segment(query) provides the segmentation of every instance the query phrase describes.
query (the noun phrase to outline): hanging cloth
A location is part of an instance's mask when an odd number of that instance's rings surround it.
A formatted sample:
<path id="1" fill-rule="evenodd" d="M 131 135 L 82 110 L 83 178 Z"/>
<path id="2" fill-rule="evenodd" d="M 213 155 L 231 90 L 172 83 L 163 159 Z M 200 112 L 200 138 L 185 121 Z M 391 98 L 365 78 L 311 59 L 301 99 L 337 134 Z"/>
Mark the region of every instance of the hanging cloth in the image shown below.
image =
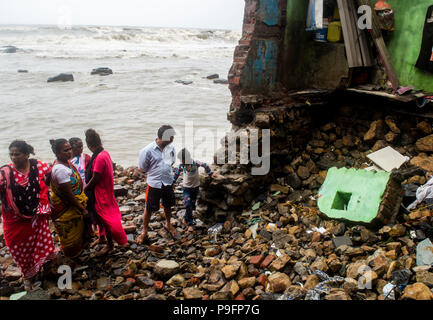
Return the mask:
<path id="1" fill-rule="evenodd" d="M 428 8 L 425 24 L 424 27 L 423 38 L 421 48 L 421 50 L 416 66 L 418 68 L 426 71 L 433 72 L 433 5 Z"/>

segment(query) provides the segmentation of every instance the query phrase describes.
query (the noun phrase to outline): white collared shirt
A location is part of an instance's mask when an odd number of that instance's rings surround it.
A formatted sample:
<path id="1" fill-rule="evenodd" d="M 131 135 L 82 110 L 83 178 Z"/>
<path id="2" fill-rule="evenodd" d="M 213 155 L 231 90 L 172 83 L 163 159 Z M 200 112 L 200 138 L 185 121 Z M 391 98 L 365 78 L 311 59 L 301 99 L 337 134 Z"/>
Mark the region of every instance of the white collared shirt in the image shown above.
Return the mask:
<path id="1" fill-rule="evenodd" d="M 165 186 L 173 184 L 173 169 L 172 167 L 175 162 L 175 148 L 171 143 L 162 150 L 160 148 L 155 141 L 154 141 L 141 150 L 139 154 L 139 167 L 145 172 L 147 172 L 147 184 L 151 187 L 161 189 L 163 185 Z"/>

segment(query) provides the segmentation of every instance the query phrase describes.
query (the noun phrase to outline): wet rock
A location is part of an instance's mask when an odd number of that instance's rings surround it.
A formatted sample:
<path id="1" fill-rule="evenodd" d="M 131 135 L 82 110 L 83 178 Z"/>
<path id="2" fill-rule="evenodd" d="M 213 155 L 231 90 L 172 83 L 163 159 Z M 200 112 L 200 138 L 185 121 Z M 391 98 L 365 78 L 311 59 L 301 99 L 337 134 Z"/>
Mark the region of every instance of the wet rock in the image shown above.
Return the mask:
<path id="1" fill-rule="evenodd" d="M 379 139 L 384 136 L 385 132 L 384 133 L 385 127 L 384 123 L 382 120 L 373 121 L 368 132 L 365 134 L 364 139 L 365 141 L 369 141 L 375 139 Z"/>
<path id="2" fill-rule="evenodd" d="M 278 272 L 269 276 L 269 282 L 273 293 L 279 293 L 284 292 L 291 284 L 291 280 L 286 274 Z"/>
<path id="3" fill-rule="evenodd" d="M 433 152 L 433 135 L 429 135 L 429 136 L 419 139 L 416 143 L 416 147 L 418 151 L 423 152 Z"/>
<path id="4" fill-rule="evenodd" d="M 189 85 L 193 83 L 193 81 L 180 80 L 176 80 L 175 83 L 177 83 L 185 85 Z"/>
<path id="5" fill-rule="evenodd" d="M 430 290 L 425 284 L 421 283 L 415 283 L 415 284 L 407 286 L 403 293 L 402 299 L 419 300 L 433 300 L 433 294 Z"/>
<path id="6" fill-rule="evenodd" d="M 178 274 L 170 278 L 166 283 L 168 285 L 174 287 L 184 287 L 186 286 L 186 282 L 184 277 L 182 275 Z"/>
<path id="7" fill-rule="evenodd" d="M 53 77 L 48 78 L 47 82 L 56 82 L 60 81 L 63 82 L 70 81 L 74 81 L 74 78 L 72 73 L 62 73 L 58 75 Z"/>
<path id="8" fill-rule="evenodd" d="M 4 53 L 16 53 L 18 49 L 17 47 L 13 46 L 5 46 L 1 48 L 1 52 Z"/>
<path id="9" fill-rule="evenodd" d="M 202 298 L 203 296 L 202 292 L 197 288 L 195 287 L 190 287 L 182 290 L 185 300 L 197 300 Z"/>
<path id="10" fill-rule="evenodd" d="M 229 81 L 225 79 L 216 79 L 218 80 L 214 80 L 213 83 L 218 84 L 229 84 Z"/>
<path id="11" fill-rule="evenodd" d="M 256 278 L 254 277 L 247 277 L 249 278 L 244 278 L 239 280 L 238 283 L 240 287 L 240 288 L 244 289 L 246 288 L 253 287 L 256 282 Z"/>
<path id="12" fill-rule="evenodd" d="M 9 265 L 6 270 L 4 274 L 5 279 L 9 281 L 14 281 L 20 279 L 22 275 L 20 269 L 11 265 Z"/>
<path id="13" fill-rule="evenodd" d="M 421 271 L 416 273 L 416 280 L 417 282 L 422 283 L 430 287 L 433 287 L 433 273 L 426 271 Z"/>
<path id="14" fill-rule="evenodd" d="M 219 75 L 217 74 L 210 74 L 212 75 L 208 75 L 206 78 L 210 80 L 217 79 L 219 78 Z"/>
<path id="15" fill-rule="evenodd" d="M 154 270 L 154 272 L 159 276 L 163 278 L 169 278 L 174 275 L 178 272 L 180 267 L 178 263 L 172 260 L 167 260 L 163 259 L 165 260 L 161 260 L 155 265 Z"/>
<path id="16" fill-rule="evenodd" d="M 112 74 L 113 74 L 113 70 L 107 67 L 98 67 L 100 68 L 96 68 L 91 71 L 91 75 L 95 75 L 106 76 Z"/>

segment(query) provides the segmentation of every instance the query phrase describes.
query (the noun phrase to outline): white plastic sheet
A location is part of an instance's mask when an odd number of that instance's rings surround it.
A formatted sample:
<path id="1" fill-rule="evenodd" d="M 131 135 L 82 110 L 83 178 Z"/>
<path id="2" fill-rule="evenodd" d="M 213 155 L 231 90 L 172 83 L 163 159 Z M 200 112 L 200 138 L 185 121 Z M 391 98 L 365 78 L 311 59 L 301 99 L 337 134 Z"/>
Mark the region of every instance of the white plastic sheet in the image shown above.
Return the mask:
<path id="1" fill-rule="evenodd" d="M 429 198 L 433 198 L 433 178 L 431 178 L 426 184 L 418 188 L 416 192 L 416 200 L 406 208 L 409 210 L 415 209 L 418 204 L 422 203 L 425 199 Z"/>

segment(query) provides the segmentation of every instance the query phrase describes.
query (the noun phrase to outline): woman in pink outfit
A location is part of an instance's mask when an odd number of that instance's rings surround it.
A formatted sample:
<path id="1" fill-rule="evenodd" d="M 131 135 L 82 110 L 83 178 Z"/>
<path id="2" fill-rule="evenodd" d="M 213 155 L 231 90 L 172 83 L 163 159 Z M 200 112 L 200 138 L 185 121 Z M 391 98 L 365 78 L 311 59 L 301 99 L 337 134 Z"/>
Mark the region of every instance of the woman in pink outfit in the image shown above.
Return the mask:
<path id="1" fill-rule="evenodd" d="M 89 213 L 93 212 L 93 222 L 98 225 L 102 235 L 106 233 L 107 244 L 99 253 L 99 255 L 105 254 L 113 249 L 113 240 L 117 242 L 120 246 L 126 246 L 128 242 L 126 234 L 122 226 L 121 219 L 121 215 L 118 204 L 114 195 L 114 188 L 113 165 L 111 158 L 108 152 L 104 150 L 99 134 L 94 129 L 88 129 L 85 133 L 87 146 L 93 153 L 92 157 L 86 168 L 86 180 L 87 184 L 85 188 L 85 192 L 89 198 Z"/>

